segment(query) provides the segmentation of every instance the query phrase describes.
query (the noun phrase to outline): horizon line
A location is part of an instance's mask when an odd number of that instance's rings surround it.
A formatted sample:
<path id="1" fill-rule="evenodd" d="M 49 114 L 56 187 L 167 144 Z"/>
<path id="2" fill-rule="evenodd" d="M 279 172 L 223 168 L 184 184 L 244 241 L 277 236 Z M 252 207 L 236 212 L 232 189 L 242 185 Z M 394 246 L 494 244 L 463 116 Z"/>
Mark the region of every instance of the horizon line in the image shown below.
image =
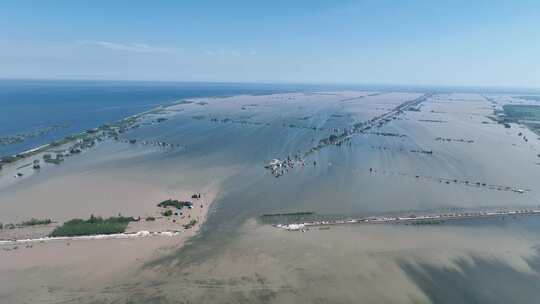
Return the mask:
<path id="1" fill-rule="evenodd" d="M 474 84 L 470 85 L 462 84 L 416 84 L 394 83 L 365 83 L 343 82 L 310 82 L 292 81 L 288 82 L 280 81 L 224 81 L 198 80 L 168 80 L 158 79 L 154 80 L 118 79 L 96 78 L 59 78 L 23 77 L 0 77 L 0 81 L 54 81 L 77 82 L 112 82 L 135 83 L 163 83 L 172 84 L 176 83 L 181 84 L 196 84 L 251 85 L 279 85 L 288 86 L 292 85 L 307 86 L 320 86 L 363 87 L 367 88 L 372 87 L 376 87 L 389 89 L 393 87 L 402 89 L 406 88 L 443 89 L 458 89 L 493 90 L 502 89 L 506 90 L 513 89 L 523 91 L 532 90 L 535 94 L 540 93 L 540 86 L 535 87 L 531 86 L 517 85 L 478 85 Z"/>

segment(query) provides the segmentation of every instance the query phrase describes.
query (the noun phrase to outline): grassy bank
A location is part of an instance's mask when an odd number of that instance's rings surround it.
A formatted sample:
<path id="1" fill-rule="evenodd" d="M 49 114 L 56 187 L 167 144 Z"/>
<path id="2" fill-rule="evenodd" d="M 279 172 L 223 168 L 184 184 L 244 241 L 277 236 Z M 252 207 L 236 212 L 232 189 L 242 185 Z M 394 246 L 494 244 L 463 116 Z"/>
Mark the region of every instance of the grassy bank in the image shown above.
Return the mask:
<path id="1" fill-rule="evenodd" d="M 68 236 L 82 236 L 87 235 L 110 234 L 122 233 L 126 230 L 128 223 L 136 220 L 131 217 L 123 217 L 121 216 L 104 219 L 100 217 L 95 217 L 92 215 L 88 220 L 78 219 L 74 219 L 66 222 L 61 226 L 54 229 L 50 235 L 51 237 Z"/>
<path id="2" fill-rule="evenodd" d="M 48 225 L 52 223 L 52 219 L 41 219 L 31 218 L 31 219 L 17 224 L 11 223 L 5 224 L 0 223 L 0 230 L 5 229 L 9 229 L 22 228 L 32 226 L 44 225 Z"/>

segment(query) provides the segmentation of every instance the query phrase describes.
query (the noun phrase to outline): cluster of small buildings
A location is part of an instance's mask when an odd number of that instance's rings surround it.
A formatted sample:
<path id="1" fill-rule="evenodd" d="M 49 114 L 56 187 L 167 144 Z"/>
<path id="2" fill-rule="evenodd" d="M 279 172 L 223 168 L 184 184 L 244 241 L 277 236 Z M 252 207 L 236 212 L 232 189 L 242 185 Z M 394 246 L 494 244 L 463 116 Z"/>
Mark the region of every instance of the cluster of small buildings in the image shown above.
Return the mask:
<path id="1" fill-rule="evenodd" d="M 272 175 L 274 175 L 276 178 L 281 176 L 290 169 L 298 166 L 303 167 L 305 166 L 305 162 L 299 155 L 295 155 L 292 159 L 289 155 L 285 160 L 274 159 L 269 162 L 265 167 L 265 168 L 270 170 Z M 314 165 L 316 164 L 314 161 Z"/>

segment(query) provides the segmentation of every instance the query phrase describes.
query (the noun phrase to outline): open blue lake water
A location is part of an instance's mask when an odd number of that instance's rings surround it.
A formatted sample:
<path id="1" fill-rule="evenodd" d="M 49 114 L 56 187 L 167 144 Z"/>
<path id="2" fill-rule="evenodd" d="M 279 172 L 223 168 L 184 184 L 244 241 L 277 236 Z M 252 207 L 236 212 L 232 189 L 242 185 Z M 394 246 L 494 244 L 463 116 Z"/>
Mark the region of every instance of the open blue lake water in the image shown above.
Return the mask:
<path id="1" fill-rule="evenodd" d="M 23 80 L 0 80 L 0 137 L 36 132 L 55 125 L 64 125 L 68 127 L 56 129 L 39 136 L 27 138 L 22 142 L 0 146 L 0 157 L 15 154 L 85 130 L 151 109 L 157 106 L 170 103 L 184 98 L 233 95 L 242 94 L 264 94 L 288 91 L 295 91 L 308 88 L 296 86 L 255 84 L 182 83 L 158 82 L 81 81 Z"/>

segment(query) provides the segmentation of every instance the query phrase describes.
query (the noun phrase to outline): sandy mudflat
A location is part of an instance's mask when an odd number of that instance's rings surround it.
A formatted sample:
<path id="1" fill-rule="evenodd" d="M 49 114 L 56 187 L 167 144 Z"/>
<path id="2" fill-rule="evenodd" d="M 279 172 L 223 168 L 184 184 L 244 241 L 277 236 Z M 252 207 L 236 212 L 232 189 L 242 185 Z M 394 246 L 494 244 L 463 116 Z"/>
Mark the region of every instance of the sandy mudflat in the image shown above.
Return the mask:
<path id="1" fill-rule="evenodd" d="M 103 290 L 115 284 L 115 278 L 123 278 L 131 272 L 139 272 L 144 264 L 161 256 L 170 254 L 182 247 L 184 243 L 196 234 L 204 223 L 218 190 L 212 186 L 199 188 L 195 190 L 161 188 L 155 184 L 131 181 L 126 181 L 126 175 L 116 179 L 111 177 L 109 170 L 97 170 L 92 173 L 82 174 L 71 174 L 66 177 L 46 181 L 43 187 L 39 182 L 36 187 L 28 189 L 27 196 L 23 195 L 21 201 L 28 199 L 32 202 L 46 205 L 30 208 L 33 212 L 25 213 L 40 218 L 48 216 L 59 219 L 66 219 L 79 216 L 86 217 L 91 213 L 98 215 L 111 216 L 120 212 L 125 215 L 141 216 L 141 221 L 128 224 L 127 233 L 141 231 L 180 231 L 176 236 L 155 236 L 125 239 L 81 240 L 69 240 L 21 243 L 0 245 L 0 299 L 5 299 L 11 303 L 30 301 L 37 302 L 58 301 L 62 299 L 75 299 L 84 294 L 90 297 L 94 295 L 96 286 Z M 59 223 L 44 226 L 0 230 L 0 238 L 7 239 L 36 238 L 46 236 Z M 193 209 L 183 208 L 180 215 L 165 217 L 160 214 L 164 209 L 156 207 L 157 203 L 168 198 L 193 201 L 194 205 Z M 188 230 L 182 226 L 189 223 L 193 218 L 198 223 Z M 191 195 L 200 192 L 203 196 L 199 199 L 191 199 Z M 148 216 L 156 217 L 156 221 L 145 221 Z M 32 200 L 38 196 L 39 200 Z"/>
<path id="2" fill-rule="evenodd" d="M 9 251 L 0 250 L 0 299 L 6 303 L 23 303 L 27 301 L 42 303 L 50 301 L 54 303 L 66 299 L 73 300 L 83 294 L 89 295 L 84 290 L 92 290 L 98 286 L 106 288 L 106 284 L 113 284 L 115 277 L 123 277 L 131 271 L 140 267 L 147 261 L 178 248 L 182 245 L 184 237 L 160 237 L 140 239 L 76 241 L 64 242 L 49 242 L 41 244 L 35 244 L 30 248 L 25 248 L 20 245 L 21 249 Z"/>

